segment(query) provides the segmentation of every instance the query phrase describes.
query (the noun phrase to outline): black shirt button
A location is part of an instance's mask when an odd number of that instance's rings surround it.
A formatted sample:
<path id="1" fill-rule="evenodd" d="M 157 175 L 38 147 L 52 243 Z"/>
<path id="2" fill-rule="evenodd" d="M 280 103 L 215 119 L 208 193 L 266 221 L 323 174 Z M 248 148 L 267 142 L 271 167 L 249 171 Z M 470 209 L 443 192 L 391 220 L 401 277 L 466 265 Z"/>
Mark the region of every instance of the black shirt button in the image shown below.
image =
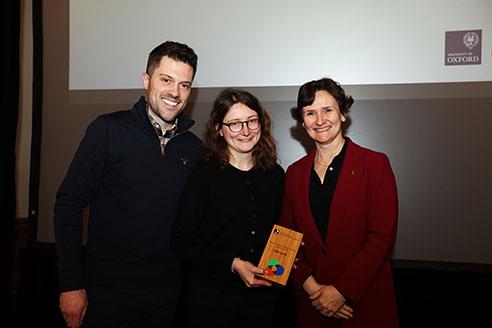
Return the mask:
<path id="1" fill-rule="evenodd" d="M 255 235 L 256 234 L 255 230 L 252 230 L 251 233 L 251 235 Z"/>
<path id="2" fill-rule="evenodd" d="M 254 253 L 254 249 L 251 248 L 249 251 L 250 253 Z"/>

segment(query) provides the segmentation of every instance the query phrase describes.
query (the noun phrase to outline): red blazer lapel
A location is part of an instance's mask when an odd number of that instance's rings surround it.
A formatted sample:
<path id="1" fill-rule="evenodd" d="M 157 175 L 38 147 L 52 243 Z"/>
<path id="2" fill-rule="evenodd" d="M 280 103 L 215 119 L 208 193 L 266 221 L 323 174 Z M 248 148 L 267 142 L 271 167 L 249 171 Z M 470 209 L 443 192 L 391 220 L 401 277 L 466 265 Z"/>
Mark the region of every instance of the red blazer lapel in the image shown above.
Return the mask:
<path id="1" fill-rule="evenodd" d="M 316 148 L 315 148 L 309 152 L 302 163 L 299 167 L 297 178 L 295 184 L 298 188 L 296 192 L 298 196 L 295 198 L 299 200 L 299 214 L 303 216 L 301 222 L 305 223 L 307 231 L 311 234 L 313 238 L 317 241 L 322 248 L 325 248 L 324 241 L 322 241 L 311 212 L 309 198 L 309 188 L 311 169 L 312 169 L 316 152 Z"/>
<path id="2" fill-rule="evenodd" d="M 327 241 L 331 239 L 336 229 L 337 225 L 342 219 L 344 211 L 348 205 L 362 177 L 362 171 L 363 167 L 361 162 L 359 160 L 363 155 L 359 146 L 355 144 L 348 138 L 346 139 L 348 143 L 345 157 L 332 201 L 330 212 L 330 216 L 328 228 Z"/>

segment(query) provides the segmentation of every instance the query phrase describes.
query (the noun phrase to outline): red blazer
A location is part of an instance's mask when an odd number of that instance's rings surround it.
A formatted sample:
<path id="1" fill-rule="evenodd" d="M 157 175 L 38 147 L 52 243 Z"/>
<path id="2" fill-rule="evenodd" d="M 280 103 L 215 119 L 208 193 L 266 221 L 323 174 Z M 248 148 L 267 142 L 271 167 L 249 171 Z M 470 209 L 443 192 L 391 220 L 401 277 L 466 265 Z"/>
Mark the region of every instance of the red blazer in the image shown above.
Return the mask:
<path id="1" fill-rule="evenodd" d="M 398 323 L 395 296 L 389 258 L 395 241 L 397 224 L 397 192 L 395 180 L 388 158 L 383 154 L 359 146 L 346 137 L 347 149 L 331 205 L 330 215 L 326 241 L 321 239 L 310 210 L 309 197 L 309 182 L 316 152 L 316 148 L 287 169 L 281 220 L 281 224 L 303 233 L 305 246 L 300 248 L 298 268 L 292 272 L 292 281 L 296 291 L 296 310 L 299 327 L 396 327 Z M 318 283 L 333 285 L 347 298 L 351 301 L 354 308 L 354 317 L 348 320 L 324 317 L 313 308 L 307 295 L 302 288 L 303 283 L 309 275 L 313 275 Z"/>

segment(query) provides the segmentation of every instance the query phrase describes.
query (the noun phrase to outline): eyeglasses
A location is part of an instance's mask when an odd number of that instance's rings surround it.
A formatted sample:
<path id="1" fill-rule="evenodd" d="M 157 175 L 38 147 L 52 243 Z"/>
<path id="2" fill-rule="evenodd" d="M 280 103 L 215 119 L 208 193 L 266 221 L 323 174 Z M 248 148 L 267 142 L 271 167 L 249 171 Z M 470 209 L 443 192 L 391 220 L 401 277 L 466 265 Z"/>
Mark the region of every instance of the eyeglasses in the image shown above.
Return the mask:
<path id="1" fill-rule="evenodd" d="M 228 127 L 229 128 L 231 132 L 237 133 L 242 131 L 243 130 L 245 123 L 249 130 L 255 130 L 259 128 L 260 124 L 260 122 L 258 118 L 248 120 L 244 121 L 236 121 L 228 123 L 223 122 L 222 125 L 224 125 Z"/>

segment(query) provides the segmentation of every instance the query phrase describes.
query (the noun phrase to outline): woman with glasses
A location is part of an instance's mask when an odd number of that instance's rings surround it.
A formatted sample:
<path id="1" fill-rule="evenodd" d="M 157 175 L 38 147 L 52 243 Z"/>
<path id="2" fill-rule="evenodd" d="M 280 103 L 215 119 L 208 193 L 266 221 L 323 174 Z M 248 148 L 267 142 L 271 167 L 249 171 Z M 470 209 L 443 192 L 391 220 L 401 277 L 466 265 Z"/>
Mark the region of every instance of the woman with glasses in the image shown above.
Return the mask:
<path id="1" fill-rule="evenodd" d="M 276 144 L 271 134 L 270 118 L 255 96 L 245 91 L 229 88 L 221 92 L 216 99 L 205 131 L 205 159 L 195 168 L 183 197 L 172 232 L 171 248 L 187 266 L 187 278 L 185 283 L 184 302 L 185 327 L 213 326 L 218 327 L 272 327 L 277 293 L 268 281 L 260 278 L 263 270 L 257 267 L 270 232 L 280 213 L 284 178 L 284 171 L 277 163 Z"/>

